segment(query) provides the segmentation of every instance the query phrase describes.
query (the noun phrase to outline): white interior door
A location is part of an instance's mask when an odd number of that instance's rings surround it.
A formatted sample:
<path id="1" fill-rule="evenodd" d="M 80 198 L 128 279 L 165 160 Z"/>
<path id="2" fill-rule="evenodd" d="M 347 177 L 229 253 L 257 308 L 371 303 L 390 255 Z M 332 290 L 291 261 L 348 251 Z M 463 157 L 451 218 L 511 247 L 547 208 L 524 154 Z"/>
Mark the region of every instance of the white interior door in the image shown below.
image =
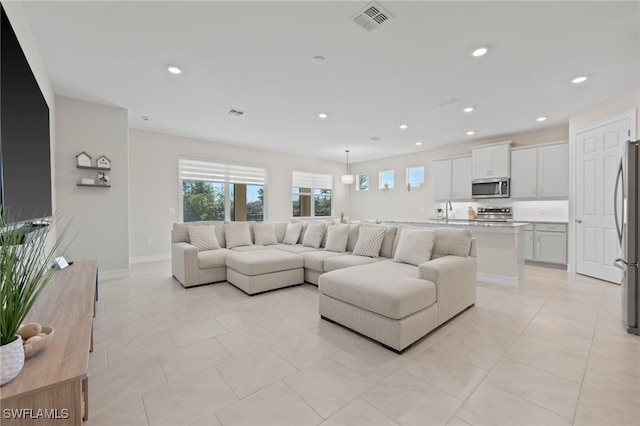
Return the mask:
<path id="1" fill-rule="evenodd" d="M 624 142 L 629 138 L 630 119 L 626 117 L 609 122 L 598 127 L 576 132 L 576 233 L 576 272 L 620 284 L 621 280 L 621 271 L 614 266 L 614 260 L 620 257 L 620 248 L 615 227 L 614 210 L 614 190 L 616 176 Z"/>

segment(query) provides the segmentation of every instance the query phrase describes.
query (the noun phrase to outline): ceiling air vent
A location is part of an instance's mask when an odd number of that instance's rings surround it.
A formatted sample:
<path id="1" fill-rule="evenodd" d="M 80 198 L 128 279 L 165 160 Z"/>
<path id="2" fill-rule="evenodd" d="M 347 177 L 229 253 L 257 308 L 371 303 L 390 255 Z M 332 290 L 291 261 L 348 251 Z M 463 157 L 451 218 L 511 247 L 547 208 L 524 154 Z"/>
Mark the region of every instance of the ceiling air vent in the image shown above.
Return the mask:
<path id="1" fill-rule="evenodd" d="M 394 16 L 385 10 L 376 2 L 373 2 L 368 4 L 368 5 L 352 18 L 352 21 L 367 31 L 371 31 L 379 27 Z"/>
<path id="2" fill-rule="evenodd" d="M 234 109 L 230 109 L 225 113 L 228 115 L 234 116 L 236 117 L 240 117 L 246 114 L 246 113 L 247 112 Z"/>

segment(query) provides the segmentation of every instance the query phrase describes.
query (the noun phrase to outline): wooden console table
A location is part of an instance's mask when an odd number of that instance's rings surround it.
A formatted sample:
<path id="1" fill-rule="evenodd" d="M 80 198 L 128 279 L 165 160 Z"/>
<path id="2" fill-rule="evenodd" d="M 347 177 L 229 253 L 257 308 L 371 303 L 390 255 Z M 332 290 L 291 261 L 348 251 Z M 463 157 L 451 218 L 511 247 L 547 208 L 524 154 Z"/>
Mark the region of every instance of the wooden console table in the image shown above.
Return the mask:
<path id="1" fill-rule="evenodd" d="M 31 425 L 35 424 L 78 425 L 88 418 L 88 368 L 89 354 L 93 346 L 93 318 L 95 314 L 95 303 L 97 295 L 97 260 L 76 262 L 64 270 L 56 271 L 52 279 L 45 288 L 27 316 L 25 322 L 37 322 L 55 329 L 53 337 L 47 348 L 25 361 L 24 368 L 14 380 L 0 387 L 0 422 L 4 425 Z"/>

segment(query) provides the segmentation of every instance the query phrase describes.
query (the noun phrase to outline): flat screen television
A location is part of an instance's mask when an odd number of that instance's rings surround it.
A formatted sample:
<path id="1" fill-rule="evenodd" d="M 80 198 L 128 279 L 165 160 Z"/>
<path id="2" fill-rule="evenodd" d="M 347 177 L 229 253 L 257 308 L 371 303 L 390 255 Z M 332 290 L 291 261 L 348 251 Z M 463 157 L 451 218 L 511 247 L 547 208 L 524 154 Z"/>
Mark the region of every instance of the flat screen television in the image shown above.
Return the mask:
<path id="1" fill-rule="evenodd" d="M 0 31 L 0 199 L 3 215 L 6 221 L 22 222 L 52 216 L 50 137 L 49 108 L 6 14 L 1 6 Z"/>

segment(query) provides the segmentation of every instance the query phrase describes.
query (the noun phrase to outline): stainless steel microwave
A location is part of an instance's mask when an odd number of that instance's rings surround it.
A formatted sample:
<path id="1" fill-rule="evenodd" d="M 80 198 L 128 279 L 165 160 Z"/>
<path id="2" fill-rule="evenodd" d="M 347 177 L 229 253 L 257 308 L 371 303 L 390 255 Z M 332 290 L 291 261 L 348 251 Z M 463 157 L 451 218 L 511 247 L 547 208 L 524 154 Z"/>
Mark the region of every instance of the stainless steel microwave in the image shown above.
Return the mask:
<path id="1" fill-rule="evenodd" d="M 485 179 L 477 179 L 472 181 L 472 199 L 489 198 L 508 198 L 510 195 L 510 182 L 509 178 L 489 178 Z"/>

